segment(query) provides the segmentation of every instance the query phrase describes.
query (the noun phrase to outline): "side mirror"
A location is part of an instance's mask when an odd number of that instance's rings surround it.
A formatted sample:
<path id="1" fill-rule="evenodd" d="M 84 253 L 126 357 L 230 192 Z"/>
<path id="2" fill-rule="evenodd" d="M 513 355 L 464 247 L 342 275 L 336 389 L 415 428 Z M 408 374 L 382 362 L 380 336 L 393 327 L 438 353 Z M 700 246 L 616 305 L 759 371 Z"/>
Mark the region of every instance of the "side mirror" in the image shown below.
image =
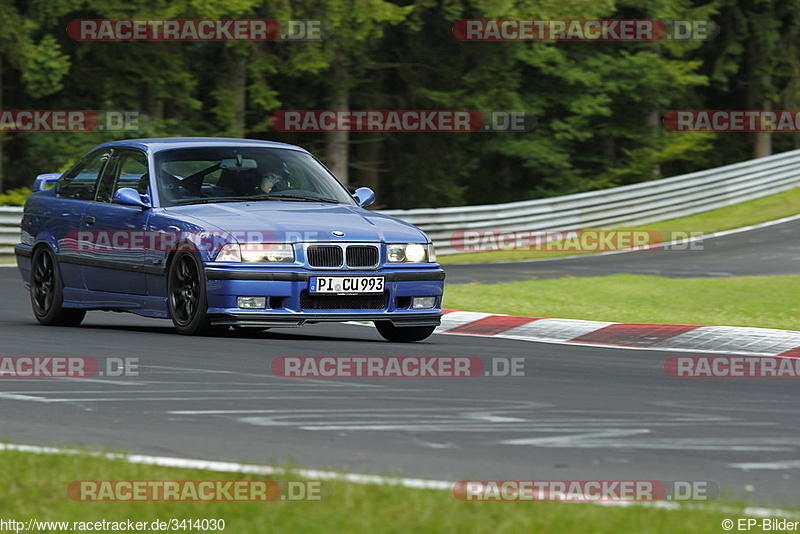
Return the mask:
<path id="1" fill-rule="evenodd" d="M 367 187 L 362 187 L 357 189 L 353 195 L 357 202 L 359 206 L 364 207 L 371 205 L 374 201 L 376 197 L 374 191 Z"/>
<path id="2" fill-rule="evenodd" d="M 45 173 L 37 176 L 34 181 L 32 188 L 33 192 L 43 191 L 49 189 L 59 180 L 63 173 Z"/>
<path id="3" fill-rule="evenodd" d="M 140 195 L 134 188 L 124 187 L 119 189 L 114 193 L 113 198 L 114 202 L 121 205 L 134 206 L 145 208 L 150 208 L 150 205 L 142 200 Z"/>

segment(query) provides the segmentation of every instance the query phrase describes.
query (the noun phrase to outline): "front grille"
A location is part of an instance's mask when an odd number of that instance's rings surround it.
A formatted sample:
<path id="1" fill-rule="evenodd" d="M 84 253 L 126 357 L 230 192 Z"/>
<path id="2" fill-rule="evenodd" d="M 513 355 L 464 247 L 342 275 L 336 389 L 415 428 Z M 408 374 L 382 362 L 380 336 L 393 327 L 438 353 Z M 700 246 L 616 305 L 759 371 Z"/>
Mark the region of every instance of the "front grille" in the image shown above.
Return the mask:
<path id="1" fill-rule="evenodd" d="M 304 290 L 300 296 L 300 303 L 301 309 L 308 310 L 335 310 L 356 309 L 363 310 L 368 309 L 377 310 L 386 308 L 388 301 L 388 293 L 373 295 L 313 295 Z"/>
<path id="2" fill-rule="evenodd" d="M 348 266 L 357 268 L 372 267 L 377 266 L 379 258 L 378 248 L 373 245 L 352 245 L 347 247 L 346 252 L 346 261 Z"/>
<path id="3" fill-rule="evenodd" d="M 313 245 L 308 247 L 307 252 L 308 262 L 311 267 L 339 267 L 343 265 L 343 253 L 342 248 L 336 245 Z"/>

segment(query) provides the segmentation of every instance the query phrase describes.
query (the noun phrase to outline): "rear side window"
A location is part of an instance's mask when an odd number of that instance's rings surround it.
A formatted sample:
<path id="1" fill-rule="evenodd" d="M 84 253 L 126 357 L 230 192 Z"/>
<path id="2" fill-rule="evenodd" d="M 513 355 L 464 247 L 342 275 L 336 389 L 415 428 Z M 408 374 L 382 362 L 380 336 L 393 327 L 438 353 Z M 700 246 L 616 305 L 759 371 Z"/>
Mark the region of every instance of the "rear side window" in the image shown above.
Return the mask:
<path id="1" fill-rule="evenodd" d="M 102 150 L 90 154 L 64 175 L 59 181 L 57 185 L 57 192 L 60 197 L 90 201 L 94 200 L 100 175 L 109 159 L 110 151 L 106 150 Z"/>

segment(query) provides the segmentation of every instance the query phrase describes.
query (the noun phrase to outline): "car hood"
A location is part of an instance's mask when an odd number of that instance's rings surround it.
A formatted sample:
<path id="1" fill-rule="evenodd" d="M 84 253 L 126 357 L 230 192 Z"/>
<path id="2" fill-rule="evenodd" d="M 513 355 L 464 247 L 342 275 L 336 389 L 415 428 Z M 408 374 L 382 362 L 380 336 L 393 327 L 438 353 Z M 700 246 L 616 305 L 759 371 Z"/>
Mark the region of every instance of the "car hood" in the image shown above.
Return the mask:
<path id="1" fill-rule="evenodd" d="M 190 218 L 206 226 L 208 230 L 222 230 L 230 232 L 241 241 L 240 236 L 247 232 L 260 233 L 277 242 L 290 241 L 340 241 L 347 242 L 414 242 L 429 241 L 423 232 L 409 223 L 355 206 L 338 204 L 273 201 L 201 204 L 164 208 L 171 216 Z M 333 236 L 332 231 L 345 232 L 343 237 Z"/>

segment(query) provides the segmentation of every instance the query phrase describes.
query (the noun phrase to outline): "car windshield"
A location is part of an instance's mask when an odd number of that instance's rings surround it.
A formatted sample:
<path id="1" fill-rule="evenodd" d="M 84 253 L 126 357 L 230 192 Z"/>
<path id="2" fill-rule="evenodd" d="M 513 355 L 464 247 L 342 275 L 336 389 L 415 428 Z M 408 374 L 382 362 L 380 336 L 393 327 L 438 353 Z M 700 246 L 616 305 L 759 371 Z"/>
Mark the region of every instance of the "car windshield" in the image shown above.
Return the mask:
<path id="1" fill-rule="evenodd" d="M 350 204 L 356 204 L 346 189 L 315 159 L 307 153 L 287 149 L 240 147 L 220 147 L 216 148 L 194 148 L 169 150 L 157 153 L 155 159 L 161 203 L 164 206 L 215 202 L 260 201 L 324 202 Z"/>

